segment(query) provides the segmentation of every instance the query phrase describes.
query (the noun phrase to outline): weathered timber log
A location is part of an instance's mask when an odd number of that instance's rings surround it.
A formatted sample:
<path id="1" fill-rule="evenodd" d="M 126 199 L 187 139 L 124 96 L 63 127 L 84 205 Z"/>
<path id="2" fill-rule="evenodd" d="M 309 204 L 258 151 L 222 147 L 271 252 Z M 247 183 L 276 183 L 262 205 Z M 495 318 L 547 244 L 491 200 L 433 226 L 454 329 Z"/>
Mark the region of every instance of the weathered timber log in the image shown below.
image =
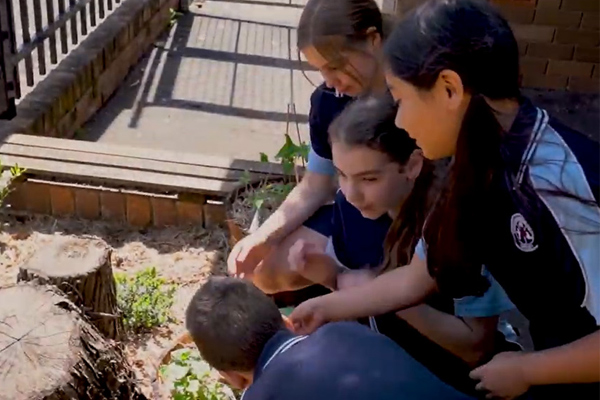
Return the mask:
<path id="1" fill-rule="evenodd" d="M 118 340 L 124 331 L 122 318 L 119 313 L 117 301 L 116 286 L 110 262 L 111 250 L 107 244 L 98 240 L 91 241 L 67 237 L 57 237 L 42 248 L 29 260 L 20 267 L 18 278 L 18 282 L 25 281 L 37 282 L 44 285 L 49 284 L 57 287 L 76 305 L 81 309 L 94 326 L 107 338 Z"/>
<path id="2" fill-rule="evenodd" d="M 136 384 L 133 372 L 114 341 L 105 339 L 82 315 L 80 310 L 54 287 L 29 284 L 20 284 L 0 290 L 0 389 L 0 400 L 131 400 L 145 400 Z"/>

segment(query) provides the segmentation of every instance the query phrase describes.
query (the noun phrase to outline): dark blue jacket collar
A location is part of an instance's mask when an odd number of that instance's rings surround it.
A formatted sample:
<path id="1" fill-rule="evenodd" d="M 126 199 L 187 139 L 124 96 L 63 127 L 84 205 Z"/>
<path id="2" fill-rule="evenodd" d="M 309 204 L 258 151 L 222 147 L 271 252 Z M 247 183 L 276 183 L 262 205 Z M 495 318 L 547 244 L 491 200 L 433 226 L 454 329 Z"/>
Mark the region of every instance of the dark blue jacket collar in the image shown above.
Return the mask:
<path id="1" fill-rule="evenodd" d="M 254 373 L 254 382 L 258 379 L 262 373 L 266 365 L 280 348 L 288 341 L 296 336 L 293 333 L 286 329 L 283 329 L 275 334 L 266 344 L 258 360 Z"/>
<path id="2" fill-rule="evenodd" d="M 518 100 L 520 104 L 518 113 L 510 129 L 502 139 L 501 148 L 502 157 L 507 169 L 514 174 L 518 174 L 526 152 L 532 139 L 532 135 L 538 116 L 538 110 L 529 99 L 522 97 Z"/>

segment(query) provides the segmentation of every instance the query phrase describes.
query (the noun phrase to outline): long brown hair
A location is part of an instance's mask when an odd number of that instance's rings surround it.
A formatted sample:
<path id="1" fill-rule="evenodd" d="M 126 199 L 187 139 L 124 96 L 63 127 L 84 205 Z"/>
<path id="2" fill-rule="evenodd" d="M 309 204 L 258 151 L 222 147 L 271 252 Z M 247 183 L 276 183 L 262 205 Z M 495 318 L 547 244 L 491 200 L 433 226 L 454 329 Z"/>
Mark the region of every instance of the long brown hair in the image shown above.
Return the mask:
<path id="1" fill-rule="evenodd" d="M 371 82 L 365 82 L 365 77 L 361 77 L 343 54 L 346 50 L 365 54 L 364 45 L 373 34 L 379 34 L 383 40 L 391 30 L 394 21 L 390 16 L 383 16 L 375 0 L 308 0 L 300 19 L 297 31 L 297 44 L 298 52 L 312 45 L 327 62 L 336 68 L 340 69 L 367 88 L 371 86 Z M 379 64 L 380 60 L 374 60 Z"/>
<path id="2" fill-rule="evenodd" d="M 448 167 L 448 160 L 432 161 L 424 159 L 421 171 L 414 184 L 412 191 L 403 204 L 398 214 L 394 219 L 389 229 L 384 242 L 384 260 L 381 267 L 381 274 L 400 266 L 407 265 L 411 261 L 415 248 L 423 233 L 423 227 L 428 216 L 440 194 Z"/>
<path id="3" fill-rule="evenodd" d="M 367 96 L 357 100 L 348 106 L 332 124 L 329 129 L 331 141 L 339 141 L 349 146 L 364 146 L 387 155 L 391 161 L 398 163 L 401 168 L 405 167 L 410 157 L 418 148 L 415 142 L 405 131 L 395 126 L 396 106 L 387 92 L 385 95 Z M 424 159 L 421 171 L 414 183 L 411 192 L 404 201 L 388 232 L 384 242 L 384 260 L 380 273 L 409 263 L 418 241 L 421 237 L 423 224 L 438 195 L 445 171 L 447 162 L 443 161 L 432 162 Z"/>

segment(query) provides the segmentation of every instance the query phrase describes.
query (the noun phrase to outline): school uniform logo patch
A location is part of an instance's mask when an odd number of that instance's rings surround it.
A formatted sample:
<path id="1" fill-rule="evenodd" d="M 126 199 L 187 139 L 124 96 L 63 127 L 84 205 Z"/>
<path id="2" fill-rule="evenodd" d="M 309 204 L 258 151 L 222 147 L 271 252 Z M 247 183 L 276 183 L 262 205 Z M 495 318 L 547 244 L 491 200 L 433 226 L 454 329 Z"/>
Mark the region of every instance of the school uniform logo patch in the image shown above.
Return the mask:
<path id="1" fill-rule="evenodd" d="M 535 242 L 534 232 L 529 224 L 525 219 L 520 213 L 515 213 L 511 218 L 511 231 L 516 247 L 520 250 L 524 252 L 531 252 L 536 250 L 538 246 Z"/>

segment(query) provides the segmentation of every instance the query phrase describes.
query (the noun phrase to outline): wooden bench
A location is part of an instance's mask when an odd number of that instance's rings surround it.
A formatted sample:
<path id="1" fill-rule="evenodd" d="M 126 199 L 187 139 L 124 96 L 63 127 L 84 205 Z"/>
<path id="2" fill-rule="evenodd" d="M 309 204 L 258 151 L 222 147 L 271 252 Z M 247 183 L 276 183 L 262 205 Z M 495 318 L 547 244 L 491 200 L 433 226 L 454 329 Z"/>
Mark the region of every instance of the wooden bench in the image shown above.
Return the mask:
<path id="1" fill-rule="evenodd" d="M 280 165 L 194 153 L 182 153 L 136 147 L 18 134 L 14 134 L 7 137 L 0 145 L 0 160 L 5 168 L 17 164 L 27 169 L 28 176 L 57 180 L 64 179 L 69 181 L 135 189 L 170 192 L 184 191 L 222 198 L 227 196 L 239 187 L 244 179 L 248 179 L 252 182 L 274 177 L 283 177 L 284 173 Z"/>
<path id="2" fill-rule="evenodd" d="M 165 196 L 178 201 L 185 197 L 203 204 L 210 200 L 225 203 L 236 190 L 247 184 L 269 179 L 278 179 L 286 176 L 281 165 L 194 153 L 184 153 L 110 144 L 18 134 L 13 134 L 4 138 L 0 145 L 0 160 L 5 170 L 16 164 L 26 169 L 25 179 L 32 184 L 53 183 L 60 185 L 79 185 L 109 190 L 120 193 L 144 193 L 154 196 Z M 77 200 L 63 199 L 77 195 L 54 195 L 54 200 L 37 200 L 33 190 L 24 195 L 29 205 L 14 207 L 37 213 L 46 213 L 46 209 L 61 209 L 60 215 L 73 214 L 86 217 L 75 210 Z M 123 214 L 125 219 L 129 221 L 128 214 L 134 214 L 141 203 L 131 194 L 125 200 L 124 212 L 104 212 L 104 214 Z M 136 225 L 148 224 L 147 214 L 155 212 L 151 210 L 134 219 Z M 57 204 L 72 201 L 74 206 Z M 50 190 L 58 193 L 59 188 Z M 129 197 L 133 203 L 129 204 Z"/>

